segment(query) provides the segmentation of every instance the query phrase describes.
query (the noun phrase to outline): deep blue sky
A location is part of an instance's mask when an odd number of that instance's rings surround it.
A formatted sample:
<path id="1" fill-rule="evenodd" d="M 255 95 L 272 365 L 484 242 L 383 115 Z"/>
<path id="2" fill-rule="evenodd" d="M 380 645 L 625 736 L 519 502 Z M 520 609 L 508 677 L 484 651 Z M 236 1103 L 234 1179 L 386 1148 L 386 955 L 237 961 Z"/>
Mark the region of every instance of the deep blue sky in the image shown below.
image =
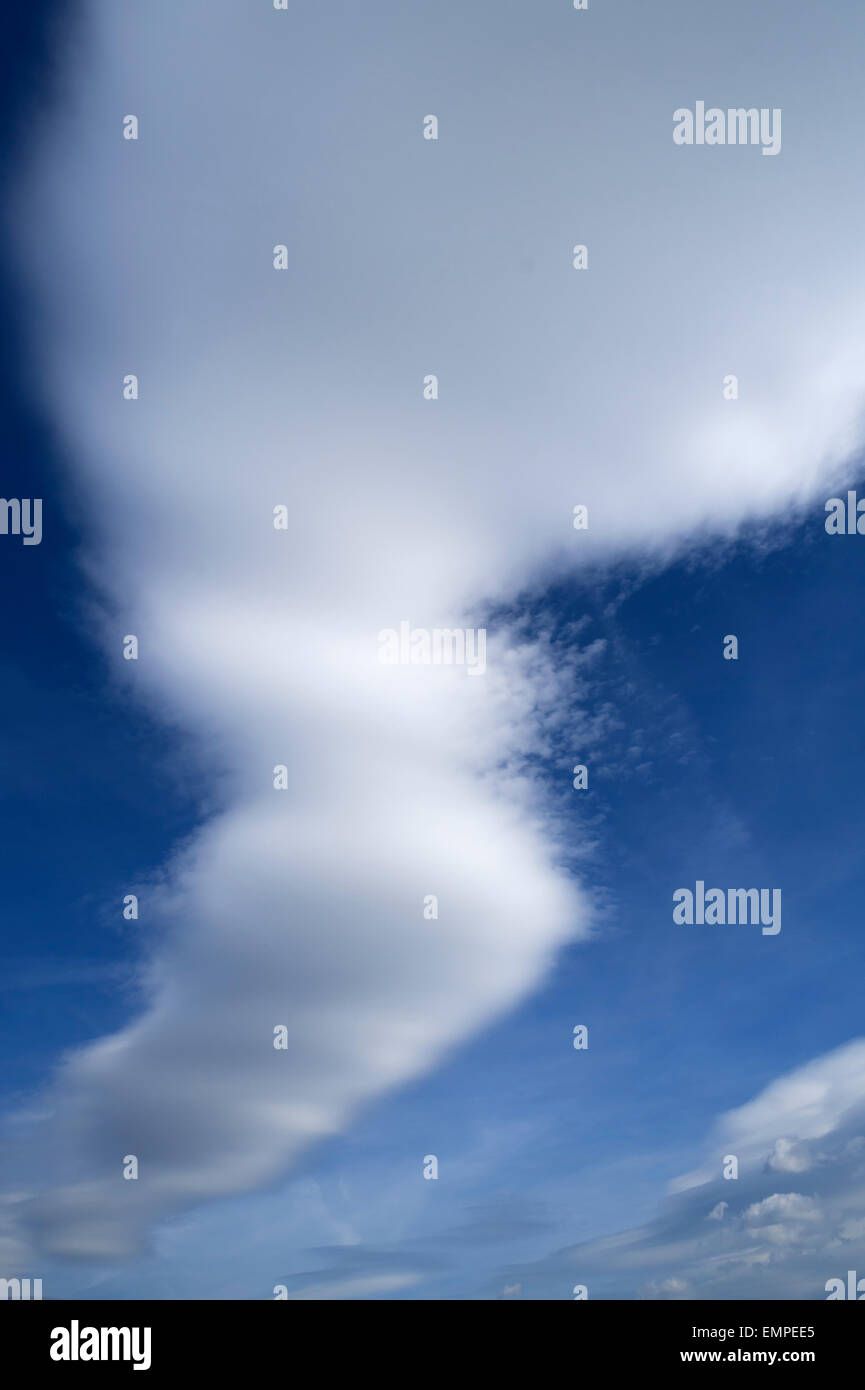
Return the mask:
<path id="1" fill-rule="evenodd" d="M 68 458 L 36 399 L 35 370 L 28 356 L 32 304 L 23 290 L 20 273 L 7 254 L 0 269 L 3 345 L 0 402 L 4 496 L 43 498 L 43 542 L 26 547 L 14 536 L 1 537 L 0 556 L 6 600 L 0 612 L 0 756 L 4 833 L 0 849 L 5 903 L 2 951 L 0 1037 L 7 1062 L 0 1083 L 7 1104 L 44 1080 L 62 1049 L 98 1035 L 126 1018 L 129 1004 L 120 989 L 135 948 L 133 925 L 122 922 L 119 903 L 137 876 L 152 866 L 192 823 L 192 807 L 171 764 L 172 736 L 110 691 L 110 671 L 86 629 L 91 599 L 79 564 L 84 521 L 68 482 Z M 27 156 L 31 118 L 53 100 L 57 22 L 64 11 L 73 18 L 79 6 L 38 2 L 26 7 L 0 6 L 0 116 L 3 130 L 0 161 L 9 170 Z"/>

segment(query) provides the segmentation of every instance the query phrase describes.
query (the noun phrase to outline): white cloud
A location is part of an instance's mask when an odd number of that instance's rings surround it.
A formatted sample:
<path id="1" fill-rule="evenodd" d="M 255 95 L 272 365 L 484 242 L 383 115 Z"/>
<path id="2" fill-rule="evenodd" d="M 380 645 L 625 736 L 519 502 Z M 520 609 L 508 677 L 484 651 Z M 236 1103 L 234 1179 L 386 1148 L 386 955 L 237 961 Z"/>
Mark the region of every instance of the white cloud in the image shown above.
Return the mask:
<path id="1" fill-rule="evenodd" d="M 610 1297 L 666 1297 L 673 1285 L 684 1284 L 691 1298 L 823 1298 L 826 1280 L 865 1264 L 865 1071 L 861 1066 L 864 1041 L 858 1039 L 777 1079 L 750 1102 L 720 1119 L 710 1139 L 711 1149 L 727 1152 L 737 1148 L 747 1157 L 737 1179 L 723 1180 L 717 1167 L 704 1181 L 680 1189 L 645 1226 L 553 1254 L 535 1265 L 516 1269 L 530 1298 L 579 1273 L 583 1280 L 604 1281 Z M 767 1162 L 783 1136 L 800 1134 L 803 1125 L 820 1146 L 803 1139 L 801 1151 L 810 1153 L 807 1191 L 778 1191 L 778 1171 Z"/>
<path id="2" fill-rule="evenodd" d="M 785 1138 L 781 1138 L 776 1141 L 774 1148 L 767 1161 L 768 1167 L 774 1171 L 783 1172 L 806 1172 L 812 1165 L 813 1160 L 809 1151 L 805 1148 Z"/>
<path id="3" fill-rule="evenodd" d="M 713 1157 L 699 1169 L 675 1180 L 670 1191 L 683 1191 L 711 1180 L 718 1170 L 720 1155 L 730 1153 L 738 1157 L 740 1169 L 764 1164 L 773 1171 L 804 1172 L 813 1166 L 814 1154 L 806 1142 L 819 1139 L 836 1128 L 847 1111 L 861 1104 L 865 1095 L 865 1041 L 856 1040 L 803 1066 L 774 1082 L 752 1101 L 724 1115 L 719 1121 L 712 1139 Z"/>
<path id="4" fill-rule="evenodd" d="M 421 1276 L 410 1272 L 396 1272 L 398 1273 L 362 1276 L 338 1281 L 326 1282 L 310 1285 L 288 1295 L 289 1301 L 313 1301 L 346 1300 L 367 1298 L 379 1294 L 391 1294 L 413 1286 L 421 1281 Z"/>
<path id="5" fill-rule="evenodd" d="M 688 1299 L 693 1296 L 693 1292 L 687 1281 L 673 1276 L 665 1280 L 657 1281 L 649 1281 L 639 1290 L 638 1298 L 648 1300 L 675 1301 Z"/>
<path id="6" fill-rule="evenodd" d="M 774 1245 L 785 1245 L 799 1243 L 809 1238 L 809 1224 L 821 1220 L 822 1214 L 820 1207 L 813 1199 L 797 1193 L 785 1193 L 772 1195 L 748 1207 L 743 1218 L 749 1238 L 763 1239 Z"/>

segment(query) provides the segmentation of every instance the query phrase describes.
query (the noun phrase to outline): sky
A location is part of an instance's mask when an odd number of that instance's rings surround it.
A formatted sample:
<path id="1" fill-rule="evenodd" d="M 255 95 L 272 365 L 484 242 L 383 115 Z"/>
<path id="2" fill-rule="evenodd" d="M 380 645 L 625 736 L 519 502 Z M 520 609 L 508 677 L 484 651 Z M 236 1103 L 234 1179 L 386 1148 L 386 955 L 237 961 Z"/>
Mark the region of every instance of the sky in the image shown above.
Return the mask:
<path id="1" fill-rule="evenodd" d="M 778 0 L 760 7 L 515 0 L 274 8 L 272 0 L 83 0 L 3 15 L 5 371 L 0 381 L 5 497 L 43 499 L 41 543 L 0 534 L 6 591 L 0 639 L 5 903 L 0 975 L 0 1277 L 42 1277 L 46 1297 L 208 1299 L 825 1299 L 827 1281 L 865 1267 L 865 1026 L 861 1007 L 862 647 L 856 633 L 863 537 L 827 533 L 827 500 L 864 490 L 860 154 L 865 13 L 845 2 L 804 22 Z M 780 148 L 676 144 L 674 113 L 695 106 L 780 111 Z M 486 632 L 484 668 L 381 662 L 379 634 L 402 624 Z M 775 922 L 676 922 L 673 894 L 698 886 L 780 892 Z"/>

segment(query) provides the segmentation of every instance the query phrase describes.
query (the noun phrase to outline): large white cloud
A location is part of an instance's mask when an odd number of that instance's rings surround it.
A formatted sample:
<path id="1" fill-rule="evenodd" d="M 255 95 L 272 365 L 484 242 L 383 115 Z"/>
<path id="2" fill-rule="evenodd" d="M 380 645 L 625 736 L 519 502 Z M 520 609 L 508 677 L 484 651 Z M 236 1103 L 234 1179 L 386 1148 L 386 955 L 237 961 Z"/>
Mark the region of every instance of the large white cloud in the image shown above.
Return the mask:
<path id="1" fill-rule="evenodd" d="M 400 3 L 283 12 L 221 0 L 92 1 L 66 60 L 66 84 L 15 210 L 49 400 L 70 444 L 109 653 L 127 631 L 140 635 L 140 661 L 120 674 L 163 716 L 179 721 L 202 752 L 195 770 L 219 806 L 167 870 L 157 898 L 163 930 L 148 960 L 146 1008 L 127 1028 L 68 1059 L 57 1078 L 54 1124 L 65 1161 L 50 1193 L 35 1197 L 29 1215 L 47 1248 L 72 1254 L 124 1253 L 155 1218 L 183 1204 L 267 1182 L 307 1143 L 344 1125 L 361 1102 L 417 1073 L 540 980 L 558 947 L 588 923 L 530 761 L 534 749 L 567 763 L 590 745 L 589 654 L 562 664 L 541 634 L 501 633 L 484 675 L 379 666 L 375 634 L 406 619 L 426 628 L 482 621 L 483 604 L 580 561 L 668 547 L 801 502 L 843 466 L 858 442 L 865 314 L 850 286 L 858 252 L 857 192 L 827 187 L 818 133 L 790 111 L 782 156 L 674 148 L 670 120 L 700 46 L 671 15 L 673 71 L 647 62 L 640 6 L 619 6 L 617 77 L 600 74 L 577 16 L 511 3 L 408 14 Z M 757 34 L 747 66 L 750 103 L 775 105 L 772 37 Z M 816 76 L 797 100 L 832 120 L 837 93 Z M 440 142 L 423 142 L 420 122 L 430 109 L 440 116 Z M 119 1181 L 120 1158 L 140 1154 L 140 1182 Z M 570 246 L 590 242 L 590 271 L 570 269 Z M 120 400 L 125 373 L 140 375 L 141 400 Z M 139 142 L 119 138 L 124 114 L 141 117 Z M 571 530 L 573 505 L 590 505 L 589 532 Z M 421 920 L 423 894 L 439 894 L 439 921 Z M 421 378 L 440 375 L 440 400 L 422 400 Z M 724 401 L 720 380 L 739 374 L 741 399 Z M 288 765 L 289 791 L 272 791 L 271 769 Z M 289 1027 L 289 1052 L 271 1049 L 273 1026 Z M 272 507 L 289 505 L 289 531 L 272 529 Z M 730 85 L 722 49 L 707 82 Z M 271 268 L 274 244 L 289 246 L 289 270 Z M 834 134 L 855 151 L 856 122 Z"/>

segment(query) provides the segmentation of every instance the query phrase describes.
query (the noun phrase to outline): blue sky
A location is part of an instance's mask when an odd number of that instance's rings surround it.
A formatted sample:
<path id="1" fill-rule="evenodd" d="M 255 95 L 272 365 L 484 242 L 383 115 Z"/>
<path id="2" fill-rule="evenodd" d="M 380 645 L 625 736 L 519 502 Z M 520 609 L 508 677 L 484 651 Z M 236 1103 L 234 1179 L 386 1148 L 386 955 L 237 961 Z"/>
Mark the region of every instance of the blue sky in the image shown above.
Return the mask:
<path id="1" fill-rule="evenodd" d="M 865 1263 L 865 1048 L 861 998 L 862 648 L 856 634 L 863 538 L 826 535 L 824 501 L 862 481 L 857 200 L 848 176 L 861 104 L 862 13 L 842 5 L 806 41 L 781 4 L 768 6 L 742 55 L 739 4 L 689 18 L 689 7 L 559 9 L 374 6 L 303 17 L 159 3 L 146 35 L 133 6 L 84 5 L 72 39 L 5 16 L 19 60 L 4 100 L 24 112 L 5 150 L 17 174 L 3 259 L 7 369 L 0 384 L 6 497 L 44 497 L 43 544 L 0 536 L 7 593 L 1 640 L 5 906 L 0 985 L 4 1129 L 0 1275 L 42 1277 L 50 1297 L 290 1298 L 567 1298 L 583 1282 L 592 1297 L 823 1298 L 825 1280 Z M 431 625 L 469 616 L 491 633 L 488 676 L 375 669 L 375 632 L 407 618 Z M 784 151 L 676 149 L 668 135 L 674 108 L 699 98 L 784 108 Z M 672 892 L 695 885 L 782 887 L 783 930 L 674 925 Z M 440 145 L 426 149 L 418 131 L 428 109 L 441 116 Z M 719 382 L 741 360 L 742 400 L 724 402 Z M 139 147 L 118 137 L 126 110 L 141 110 Z M 568 261 L 575 240 L 591 246 L 585 285 Z M 419 382 L 438 369 L 443 397 L 427 410 Z M 292 510 L 285 547 L 269 520 L 279 502 Z M 141 894 L 141 919 L 124 923 L 119 906 L 128 891 Z M 124 403 L 117 383 L 135 368 L 143 397 Z M 141 634 L 139 663 L 119 659 L 124 633 Z M 285 281 L 270 264 L 278 242 L 292 248 Z M 577 501 L 591 508 L 585 538 L 569 525 Z M 421 919 L 427 892 L 441 893 L 440 921 Z M 125 1153 L 141 1157 L 136 1185 L 119 1175 Z M 285 799 L 269 783 L 276 763 L 290 769 Z M 285 1057 L 268 1040 L 280 1022 L 291 1032 Z M 576 762 L 589 766 L 589 790 L 571 788 Z M 740 1155 L 739 1179 L 720 1177 L 727 1153 Z M 739 636 L 739 660 L 722 659 L 727 633 Z M 572 1048 L 574 1025 L 589 1027 L 589 1049 Z"/>

